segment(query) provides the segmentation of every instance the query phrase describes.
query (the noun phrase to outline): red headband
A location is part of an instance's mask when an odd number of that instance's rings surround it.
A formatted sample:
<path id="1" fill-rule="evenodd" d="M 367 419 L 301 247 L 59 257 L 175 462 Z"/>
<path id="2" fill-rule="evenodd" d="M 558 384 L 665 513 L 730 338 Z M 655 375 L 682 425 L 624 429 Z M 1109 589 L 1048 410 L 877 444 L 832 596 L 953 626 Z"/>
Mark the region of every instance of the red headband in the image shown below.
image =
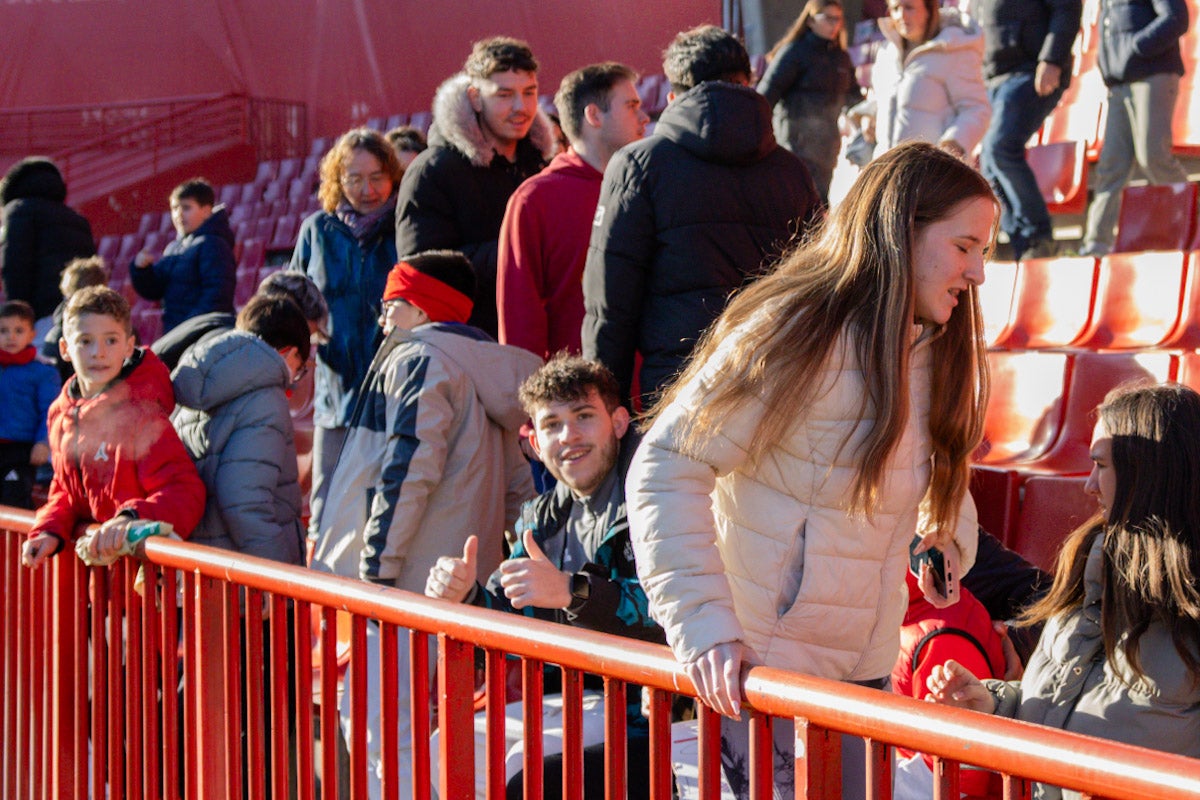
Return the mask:
<path id="1" fill-rule="evenodd" d="M 433 322 L 467 322 L 473 307 L 473 299 L 434 277 L 418 270 L 408 263 L 401 261 L 389 272 L 383 297 L 384 302 L 397 299 L 403 299 L 425 312 Z"/>

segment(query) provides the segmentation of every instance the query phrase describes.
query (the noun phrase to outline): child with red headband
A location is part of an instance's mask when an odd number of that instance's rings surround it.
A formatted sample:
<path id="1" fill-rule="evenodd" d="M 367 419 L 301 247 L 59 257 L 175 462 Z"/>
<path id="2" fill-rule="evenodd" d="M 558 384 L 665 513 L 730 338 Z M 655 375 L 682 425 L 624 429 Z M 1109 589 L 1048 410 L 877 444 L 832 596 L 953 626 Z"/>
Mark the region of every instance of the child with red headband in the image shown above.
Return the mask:
<path id="1" fill-rule="evenodd" d="M 520 348 L 498 344 L 484 332 L 467 324 L 473 305 L 475 277 L 470 261 L 456 251 L 432 251 L 404 258 L 387 276 L 380 322 L 386 335 L 367 372 L 319 521 L 313 559 L 314 568 L 421 593 L 429 571 L 441 554 L 462 551 L 468 536 L 477 534 L 479 570 L 489 575 L 501 562 L 504 533 L 514 525 L 522 502 L 535 496 L 530 470 L 519 446 L 519 431 L 527 416 L 518 399 L 518 388 L 541 364 L 540 358 Z M 367 692 L 379 694 L 378 629 L 369 625 L 367 658 L 355 658 L 351 669 L 366 667 Z M 368 759 L 377 774 L 380 769 L 380 697 L 368 697 Z M 398 736 L 403 797 L 411 775 L 410 727 L 407 715 L 402 715 Z M 400 667 L 408 665 L 407 638 L 401 637 Z M 407 696 L 387 699 L 403 710 L 409 707 Z M 349 736 L 349 694 L 341 716 Z M 409 682 L 402 673 L 398 684 L 406 696 Z"/>

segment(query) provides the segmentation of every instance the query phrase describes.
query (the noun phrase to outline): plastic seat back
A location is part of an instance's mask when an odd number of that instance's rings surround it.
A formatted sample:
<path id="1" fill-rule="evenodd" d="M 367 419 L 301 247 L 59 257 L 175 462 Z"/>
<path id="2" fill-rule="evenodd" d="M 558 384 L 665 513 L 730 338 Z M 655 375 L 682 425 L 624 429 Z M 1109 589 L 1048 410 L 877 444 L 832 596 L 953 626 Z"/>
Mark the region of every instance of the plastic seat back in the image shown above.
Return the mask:
<path id="1" fill-rule="evenodd" d="M 1096 499 L 1084 491 L 1086 476 L 1034 476 L 1026 479 L 1016 529 L 1009 546 L 1035 565 L 1047 571 L 1053 571 L 1059 550 L 1070 533 L 1096 515 L 1099 510 Z"/>
<path id="2" fill-rule="evenodd" d="M 1037 180 L 1038 186 L 1050 212 L 1061 214 L 1078 214 L 1085 210 L 1087 202 L 1087 182 L 1086 143 L 1082 141 L 1063 141 L 1048 143 L 1026 149 L 1026 157 Z"/>
<path id="3" fill-rule="evenodd" d="M 1187 256 L 1181 252 L 1116 253 L 1101 259 L 1099 264 L 1096 297 L 1090 324 L 1086 333 L 1074 345 L 1090 349 L 1123 349 L 1156 347 L 1169 340 L 1179 321 L 1186 274 Z"/>
<path id="4" fill-rule="evenodd" d="M 1073 355 L 1067 386 L 1066 401 L 1061 433 L 1052 447 L 1040 457 L 1018 464 L 1021 471 L 1073 475 L 1087 474 L 1091 469 L 1090 444 L 1095 422 L 1094 410 L 1110 390 L 1124 384 L 1143 381 L 1160 382 L 1172 379 L 1174 375 L 1174 361 L 1171 353 L 1163 352 L 1125 353 L 1100 353 L 1082 352 Z"/>
<path id="5" fill-rule="evenodd" d="M 1200 349 L 1200 252 L 1192 252 L 1187 255 L 1184 284 L 1181 295 L 1181 305 L 1178 323 L 1175 329 L 1160 346 L 1190 350 Z"/>
<path id="6" fill-rule="evenodd" d="M 1014 297 L 1017 266 L 1015 262 L 990 262 L 985 267 L 986 280 L 978 289 L 978 293 L 985 333 L 985 338 L 989 346 L 994 344 L 1001 339 L 1008 328 Z"/>
<path id="7" fill-rule="evenodd" d="M 988 356 L 991 379 L 991 390 L 984 426 L 984 440 L 974 456 L 976 463 L 995 465 L 1030 460 L 1044 454 L 1057 439 L 1062 426 L 1069 362 L 1069 357 L 1062 353 L 1023 352 L 1019 353 L 991 352 Z"/>
<path id="8" fill-rule="evenodd" d="M 995 345 L 1003 347 L 1032 349 L 1067 346 L 1083 334 L 1090 320 L 1097 273 L 1096 259 L 1089 257 L 1065 257 L 1045 259 L 1031 259 L 1018 263 L 1013 305 L 1009 328 Z"/>
<path id="9" fill-rule="evenodd" d="M 1167 251 L 1183 251 L 1191 243 L 1196 226 L 1197 184 L 1188 183 L 1134 186 L 1126 187 L 1122 194 L 1114 252 Z"/>

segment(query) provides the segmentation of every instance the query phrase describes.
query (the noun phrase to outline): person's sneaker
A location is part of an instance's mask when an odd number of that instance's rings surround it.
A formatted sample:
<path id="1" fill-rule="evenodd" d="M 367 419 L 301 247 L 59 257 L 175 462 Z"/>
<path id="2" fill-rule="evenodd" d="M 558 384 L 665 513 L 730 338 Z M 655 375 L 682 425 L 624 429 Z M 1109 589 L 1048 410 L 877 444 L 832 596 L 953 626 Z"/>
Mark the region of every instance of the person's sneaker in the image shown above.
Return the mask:
<path id="1" fill-rule="evenodd" d="M 1108 255 L 1110 251 L 1109 247 L 1095 243 L 1084 243 L 1080 248 L 1077 254 L 1081 256 L 1089 256 L 1097 258 L 1101 258 Z"/>

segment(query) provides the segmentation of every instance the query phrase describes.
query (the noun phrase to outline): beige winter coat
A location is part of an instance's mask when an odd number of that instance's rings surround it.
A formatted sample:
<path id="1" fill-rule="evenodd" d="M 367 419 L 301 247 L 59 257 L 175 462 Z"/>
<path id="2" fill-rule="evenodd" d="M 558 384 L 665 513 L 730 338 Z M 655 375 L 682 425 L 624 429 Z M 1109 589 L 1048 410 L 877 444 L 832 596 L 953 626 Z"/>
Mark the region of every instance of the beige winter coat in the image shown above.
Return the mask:
<path id="1" fill-rule="evenodd" d="M 720 379 L 730 348 L 724 345 L 648 432 L 628 474 L 627 502 L 638 569 L 654 617 L 663 627 L 679 661 L 688 662 L 716 645 L 739 640 L 752 650 L 751 661 L 834 679 L 871 680 L 889 675 L 899 648 L 899 631 L 907 603 L 904 579 L 909 545 L 918 527 L 918 510 L 930 479 L 931 449 L 928 432 L 931 333 L 915 328 L 911 368 L 908 425 L 888 468 L 882 495 L 871 519 L 846 511 L 853 476 L 852 455 L 873 422 L 870 408 L 857 420 L 865 384 L 855 354 L 844 336 L 835 345 L 825 368 L 816 376 L 821 386 L 786 438 L 769 449 L 755 465 L 746 459 L 746 449 L 765 409 L 761 402 L 745 402 L 695 458 L 681 454 L 676 445 L 683 420 L 704 401 L 707 386 Z M 961 511 L 956 535 L 964 574 L 973 562 L 976 543 L 976 511 L 968 494 Z"/>

